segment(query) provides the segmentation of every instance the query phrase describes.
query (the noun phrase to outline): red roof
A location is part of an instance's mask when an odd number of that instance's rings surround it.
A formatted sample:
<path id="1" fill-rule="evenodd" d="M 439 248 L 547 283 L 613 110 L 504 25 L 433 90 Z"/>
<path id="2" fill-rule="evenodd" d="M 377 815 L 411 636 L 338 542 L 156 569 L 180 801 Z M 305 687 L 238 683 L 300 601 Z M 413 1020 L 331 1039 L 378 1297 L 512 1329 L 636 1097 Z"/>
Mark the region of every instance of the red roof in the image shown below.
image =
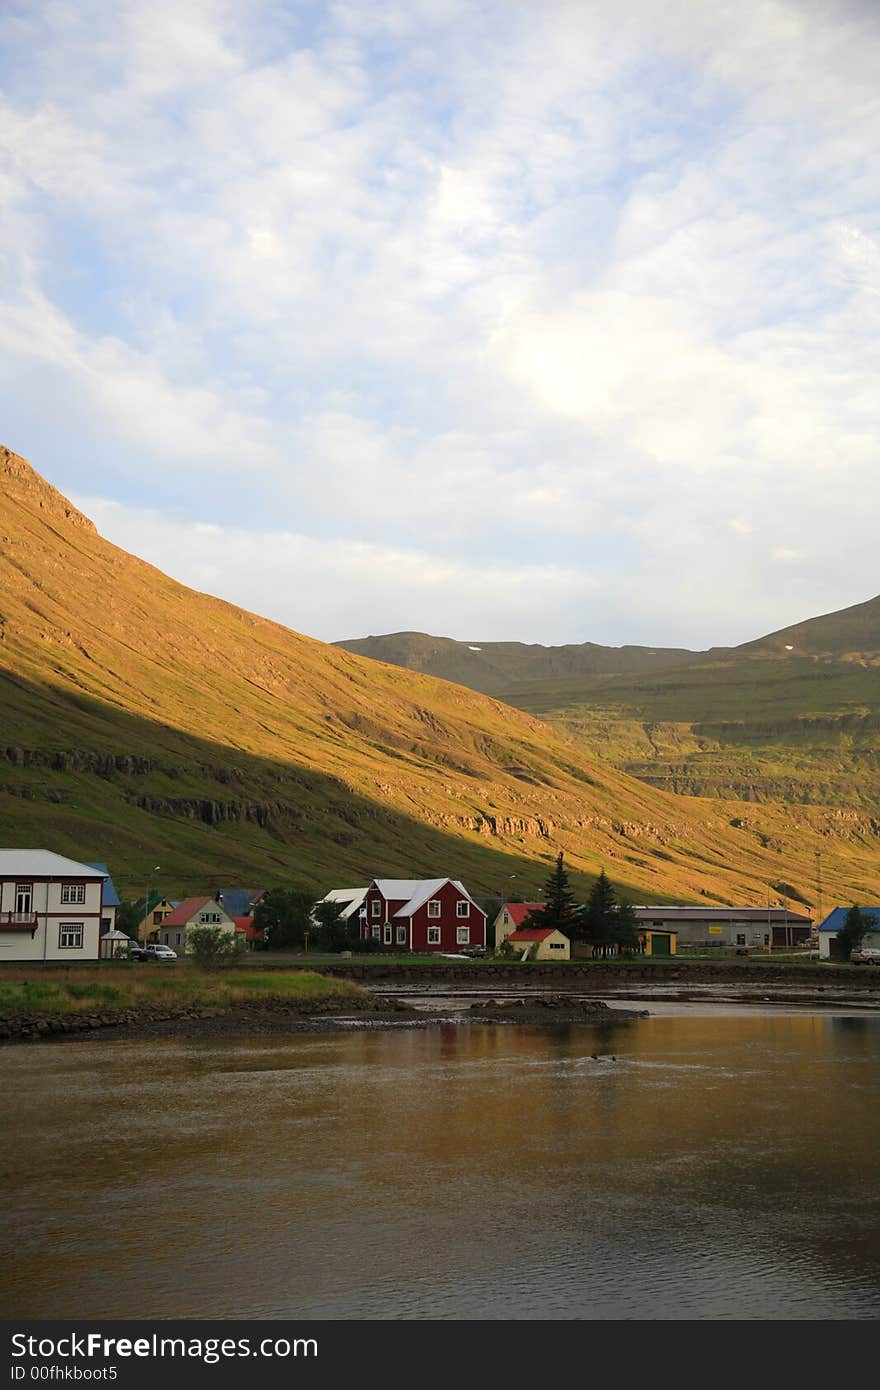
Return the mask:
<path id="1" fill-rule="evenodd" d="M 520 927 L 530 912 L 539 912 L 543 910 L 544 905 L 541 903 L 518 903 L 506 902 L 503 905 L 515 926 Z"/>
<path id="2" fill-rule="evenodd" d="M 162 928 L 186 926 L 199 910 L 207 903 L 213 900 L 207 896 L 189 897 L 183 900 L 160 924 Z"/>
<path id="3" fill-rule="evenodd" d="M 255 927 L 252 918 L 247 916 L 241 916 L 232 918 L 237 931 L 243 932 L 249 939 L 262 940 L 262 931 Z"/>
<path id="4" fill-rule="evenodd" d="M 555 929 L 551 928 L 539 929 L 531 928 L 529 929 L 521 929 L 511 934 L 507 939 L 513 941 L 538 941 L 543 940 L 554 933 Z"/>

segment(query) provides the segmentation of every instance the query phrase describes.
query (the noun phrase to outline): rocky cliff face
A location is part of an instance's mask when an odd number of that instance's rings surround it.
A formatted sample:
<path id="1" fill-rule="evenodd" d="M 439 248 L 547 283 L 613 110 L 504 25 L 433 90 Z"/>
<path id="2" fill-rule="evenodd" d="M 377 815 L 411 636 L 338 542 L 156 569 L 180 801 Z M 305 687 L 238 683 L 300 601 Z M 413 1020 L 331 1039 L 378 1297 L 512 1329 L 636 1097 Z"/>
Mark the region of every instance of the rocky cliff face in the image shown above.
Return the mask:
<path id="1" fill-rule="evenodd" d="M 97 534 L 95 524 L 61 494 L 45 482 L 26 459 L 16 454 L 4 446 L 0 446 L 0 494 L 14 495 L 45 514 Z"/>

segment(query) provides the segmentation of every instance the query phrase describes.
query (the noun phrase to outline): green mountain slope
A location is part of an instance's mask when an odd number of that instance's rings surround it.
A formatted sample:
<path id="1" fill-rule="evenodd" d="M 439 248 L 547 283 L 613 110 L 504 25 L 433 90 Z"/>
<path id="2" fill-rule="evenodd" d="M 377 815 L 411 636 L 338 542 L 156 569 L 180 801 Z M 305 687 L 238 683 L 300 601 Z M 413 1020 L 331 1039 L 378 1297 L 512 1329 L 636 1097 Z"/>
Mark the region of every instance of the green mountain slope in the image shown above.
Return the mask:
<path id="1" fill-rule="evenodd" d="M 225 882 L 304 882 L 321 889 L 371 876 L 459 875 L 478 893 L 535 892 L 559 848 L 564 850 L 581 892 L 601 864 L 638 899 L 765 903 L 768 895 L 811 901 L 815 847 L 822 846 L 829 893 L 871 895 L 880 891 L 876 833 L 865 816 L 844 820 L 822 808 L 744 817 L 740 805 L 670 796 L 603 764 L 569 733 L 480 694 L 339 650 L 189 589 L 104 541 L 91 524 L 15 454 L 0 453 L 0 844 L 42 845 L 76 857 L 108 861 L 121 891 L 142 892 L 146 874 L 159 863 L 163 891 L 176 895 Z"/>
<path id="2" fill-rule="evenodd" d="M 567 731 L 613 765 L 657 787 L 678 794 L 874 810 L 880 798 L 880 597 L 868 602 L 795 625 L 736 648 L 687 653 L 674 649 L 616 648 L 543 648 L 475 642 L 485 661 L 480 688 Z M 418 668 L 422 651 L 436 651 L 433 670 L 453 668 L 453 655 L 440 639 L 394 634 L 387 638 L 368 638 L 370 655 Z M 473 684 L 462 660 L 456 679 Z M 364 643 L 345 643 L 347 650 L 366 648 Z M 562 652 L 571 669 L 561 670 Z M 495 657 L 500 650 L 507 658 L 506 665 Z M 490 668 L 497 674 L 494 680 L 484 678 Z"/>
<path id="3" fill-rule="evenodd" d="M 552 647 L 511 642 L 463 642 L 416 632 L 400 633 L 339 641 L 333 645 L 350 652 L 457 683 L 505 699 L 518 684 L 604 675 L 650 673 L 693 663 L 706 655 L 682 649 L 658 649 L 635 646 L 612 648 L 589 643 Z"/>

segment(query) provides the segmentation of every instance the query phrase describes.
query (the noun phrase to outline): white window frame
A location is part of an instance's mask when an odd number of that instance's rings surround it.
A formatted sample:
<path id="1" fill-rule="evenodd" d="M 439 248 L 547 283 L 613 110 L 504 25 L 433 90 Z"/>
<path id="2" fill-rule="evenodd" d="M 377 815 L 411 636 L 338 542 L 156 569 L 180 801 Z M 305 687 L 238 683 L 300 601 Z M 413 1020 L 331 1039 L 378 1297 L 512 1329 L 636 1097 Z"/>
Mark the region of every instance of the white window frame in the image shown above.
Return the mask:
<path id="1" fill-rule="evenodd" d="M 442 911 L 442 906 L 439 899 L 433 899 L 428 901 L 427 908 L 427 914 L 429 918 L 440 918 Z"/>
<path id="2" fill-rule="evenodd" d="M 378 924 L 374 924 L 372 927 L 372 935 L 374 939 L 381 939 L 381 926 Z"/>
<path id="3" fill-rule="evenodd" d="M 28 915 L 32 913 L 33 909 L 33 900 L 34 894 L 33 887 L 33 883 L 16 883 L 15 888 L 15 911 L 17 915 Z M 22 900 L 26 898 L 26 905 L 22 905 Z"/>
<path id="4" fill-rule="evenodd" d="M 390 923 L 386 922 L 384 925 L 384 944 L 388 945 L 392 944 L 392 927 Z"/>
<path id="5" fill-rule="evenodd" d="M 396 943 L 399 945 L 407 945 L 407 929 L 405 924 L 397 924 L 396 929 Z"/>
<path id="6" fill-rule="evenodd" d="M 83 905 L 85 902 L 85 884 L 81 882 L 63 882 L 61 886 L 61 891 L 60 900 L 62 905 Z"/>
<path id="7" fill-rule="evenodd" d="M 371 903 L 371 916 L 374 918 L 380 917 L 381 913 L 381 903 L 379 899 L 374 899 Z"/>
<path id="8" fill-rule="evenodd" d="M 429 926 L 427 929 L 427 945 L 437 945 L 441 944 L 441 928 L 438 926 Z"/>
<path id="9" fill-rule="evenodd" d="M 456 935 L 457 939 L 457 944 L 462 944 L 466 945 L 470 943 L 470 931 L 469 926 L 458 926 Z"/>
<path id="10" fill-rule="evenodd" d="M 83 943 L 84 924 L 80 922 L 60 922 L 59 927 L 58 949 L 82 949 Z M 74 937 L 74 940 L 66 940 L 65 937 Z"/>
<path id="11" fill-rule="evenodd" d="M 456 903 L 456 916 L 460 918 L 465 918 L 470 916 L 470 902 L 466 900 L 458 900 Z"/>

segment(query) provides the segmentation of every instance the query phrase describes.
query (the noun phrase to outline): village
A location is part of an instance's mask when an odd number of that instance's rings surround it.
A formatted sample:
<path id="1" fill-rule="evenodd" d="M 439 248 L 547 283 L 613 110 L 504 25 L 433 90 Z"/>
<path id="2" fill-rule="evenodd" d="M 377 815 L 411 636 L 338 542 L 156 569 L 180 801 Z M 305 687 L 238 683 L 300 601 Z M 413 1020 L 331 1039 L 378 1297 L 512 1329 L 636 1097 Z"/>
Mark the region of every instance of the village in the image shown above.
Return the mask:
<path id="1" fill-rule="evenodd" d="M 457 878 L 375 879 L 362 887 L 330 889 L 314 903 L 305 903 L 304 927 L 293 941 L 276 930 L 272 905 L 284 899 L 284 889 L 220 887 L 175 901 L 154 887 L 133 903 L 120 901 L 109 867 L 101 861 L 81 863 L 46 849 L 1 849 L 0 854 L 0 963 L 76 963 L 113 959 L 175 959 L 192 955 L 194 934 L 207 928 L 221 935 L 240 955 L 261 950 L 288 950 L 466 960 L 494 956 L 522 962 L 568 962 L 577 958 L 634 954 L 657 960 L 696 953 L 794 952 L 824 960 L 847 958 L 839 943 L 849 908 L 838 904 L 816 924 L 806 915 L 781 906 L 619 905 L 603 873 L 597 881 L 599 893 L 611 894 L 609 912 L 627 928 L 595 935 L 591 942 L 577 927 L 591 906 L 555 898 L 552 875 L 542 901 L 526 902 L 479 898 Z M 880 908 L 860 908 L 864 930 L 852 959 L 871 962 L 880 949 Z M 560 885 L 565 877 L 560 854 L 555 872 Z"/>

